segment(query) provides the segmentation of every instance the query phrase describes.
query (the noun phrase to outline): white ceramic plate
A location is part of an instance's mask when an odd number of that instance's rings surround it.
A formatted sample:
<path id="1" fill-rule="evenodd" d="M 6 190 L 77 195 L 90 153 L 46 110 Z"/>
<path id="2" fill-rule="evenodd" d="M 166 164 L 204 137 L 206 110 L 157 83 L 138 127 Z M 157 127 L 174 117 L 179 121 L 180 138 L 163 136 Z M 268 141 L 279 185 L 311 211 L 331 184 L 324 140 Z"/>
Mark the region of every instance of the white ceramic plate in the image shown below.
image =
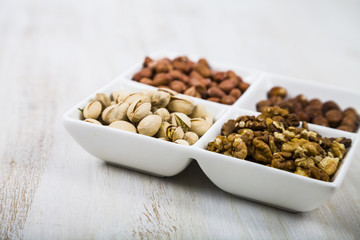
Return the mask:
<path id="1" fill-rule="evenodd" d="M 266 93 L 272 86 L 279 85 L 284 86 L 288 91 L 290 96 L 302 93 L 311 98 L 317 97 L 323 100 L 336 100 L 342 109 L 349 106 L 353 106 L 359 111 L 359 101 L 353 101 L 360 98 L 359 93 L 314 84 L 242 68 L 221 67 L 209 61 L 214 69 L 223 70 L 233 70 L 251 84 L 249 88 L 233 106 L 224 105 L 196 98 L 192 98 L 196 104 L 203 104 L 215 117 L 216 122 L 198 142 L 192 146 L 185 146 L 130 132 L 89 123 L 80 120 L 81 115 L 78 108 L 82 108 L 95 96 L 95 92 L 73 107 L 64 115 L 63 122 L 65 127 L 74 139 L 89 153 L 109 163 L 159 176 L 172 176 L 181 172 L 194 159 L 198 162 L 205 174 L 219 187 L 225 191 L 238 196 L 292 211 L 309 211 L 318 207 L 331 197 L 342 182 L 351 163 L 355 150 L 359 146 L 358 134 L 350 133 L 338 130 L 310 124 L 310 129 L 315 130 L 324 136 L 352 138 L 353 143 L 331 182 L 325 182 L 305 177 L 252 162 L 231 157 L 205 150 L 207 144 L 220 134 L 221 127 L 228 119 L 235 118 L 241 115 L 258 115 L 255 111 L 255 104 L 266 97 Z M 135 92 L 147 89 L 153 89 L 153 87 L 135 82 L 130 80 L 134 73 L 141 69 L 141 61 L 132 68 L 96 92 L 102 92 L 108 94 L 116 90 L 125 89 Z M 156 59 L 164 55 L 151 56 Z M 190 56 L 189 59 L 198 59 Z M 176 54 L 168 57 L 173 58 Z"/>

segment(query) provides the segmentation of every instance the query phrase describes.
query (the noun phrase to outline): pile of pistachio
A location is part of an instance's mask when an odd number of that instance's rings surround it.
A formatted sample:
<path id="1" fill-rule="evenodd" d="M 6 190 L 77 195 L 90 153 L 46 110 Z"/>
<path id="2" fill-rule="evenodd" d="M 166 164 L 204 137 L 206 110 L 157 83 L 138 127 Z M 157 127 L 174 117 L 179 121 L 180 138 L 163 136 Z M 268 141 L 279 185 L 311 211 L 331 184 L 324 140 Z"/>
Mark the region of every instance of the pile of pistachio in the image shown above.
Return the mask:
<path id="1" fill-rule="evenodd" d="M 112 93 L 110 97 L 103 93 L 97 93 L 94 99 L 86 105 L 82 111 L 84 121 L 101 125 L 107 125 L 111 127 L 158 138 L 164 140 L 173 142 L 184 145 L 192 145 L 210 128 L 214 121 L 213 117 L 206 109 L 203 105 L 195 105 L 193 101 L 189 98 L 184 97 L 171 90 L 163 88 L 156 91 L 146 90 L 139 92 L 132 93 L 126 90 L 117 91 Z"/>
<path id="2" fill-rule="evenodd" d="M 263 164 L 272 167 L 292 172 L 301 175 L 325 181 L 330 181 L 330 179 L 337 171 L 339 164 L 346 154 L 346 148 L 351 147 L 351 139 L 341 138 L 326 138 L 314 131 L 309 130 L 306 122 L 302 122 L 302 127 L 298 128 L 300 122 L 298 118 L 295 114 L 289 114 L 289 112 L 276 106 L 265 108 L 260 116 L 240 116 L 236 120 L 232 119 L 227 121 L 222 127 L 221 134 L 215 138 L 213 142 L 208 143 L 207 150 Z"/>

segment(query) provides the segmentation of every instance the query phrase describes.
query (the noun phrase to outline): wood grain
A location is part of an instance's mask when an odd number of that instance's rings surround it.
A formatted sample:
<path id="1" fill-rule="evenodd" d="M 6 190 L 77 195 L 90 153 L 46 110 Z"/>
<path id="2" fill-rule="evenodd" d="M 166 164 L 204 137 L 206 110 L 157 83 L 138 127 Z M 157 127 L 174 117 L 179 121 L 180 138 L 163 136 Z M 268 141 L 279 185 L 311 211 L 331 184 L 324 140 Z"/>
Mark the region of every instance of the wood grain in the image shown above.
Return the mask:
<path id="1" fill-rule="evenodd" d="M 360 7 L 358 1 L 319 1 L 313 2 L 253 1 L 184 1 L 171 3 L 161 0 L 149 2 L 137 1 L 48 1 L 40 0 L 22 1 L 0 0 L 0 105 L 1 109 L 0 160 L 0 239 L 360 239 L 360 233 L 360 151 L 356 151 L 356 157 L 341 187 L 326 204 L 312 212 L 294 214 L 233 196 L 222 191 L 210 182 L 195 161 L 178 175 L 170 178 L 159 178 L 106 164 L 83 151 L 64 130 L 61 119 L 64 112 L 90 93 L 101 87 L 148 53 L 158 51 L 181 52 L 203 56 L 229 63 L 354 89 L 360 92 L 360 31 Z"/>

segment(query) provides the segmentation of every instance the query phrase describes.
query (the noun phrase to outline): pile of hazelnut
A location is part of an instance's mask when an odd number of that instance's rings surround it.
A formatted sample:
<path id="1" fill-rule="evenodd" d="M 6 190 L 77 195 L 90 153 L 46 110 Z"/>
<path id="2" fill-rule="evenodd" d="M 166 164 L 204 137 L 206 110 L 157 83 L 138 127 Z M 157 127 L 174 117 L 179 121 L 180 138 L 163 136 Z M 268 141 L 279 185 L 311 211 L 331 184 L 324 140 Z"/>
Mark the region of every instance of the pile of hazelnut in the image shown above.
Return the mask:
<path id="1" fill-rule="evenodd" d="M 232 71 L 213 71 L 205 59 L 200 59 L 197 63 L 190 60 L 185 56 L 180 56 L 172 60 L 165 58 L 156 60 L 146 57 L 143 64 L 143 68 L 132 77 L 133 80 L 142 83 L 157 87 L 165 88 L 169 88 L 179 93 L 212 101 L 229 105 L 231 105 L 246 91 L 249 86 L 249 84 L 243 81 L 241 77 L 237 75 Z"/>
<path id="2" fill-rule="evenodd" d="M 346 148 L 351 147 L 351 139 L 341 138 L 326 138 L 314 131 L 309 130 L 306 122 L 303 122 L 302 128 L 296 128 L 300 123 L 298 118 L 295 114 L 291 114 L 286 110 L 276 107 L 268 107 L 258 116 L 240 116 L 236 120 L 232 119 L 227 121 L 223 126 L 221 130 L 221 135 L 217 136 L 213 142 L 208 143 L 207 150 L 251 161 L 290 172 L 324 181 L 330 181 L 330 179 L 336 172 L 341 161 L 347 153 Z"/>
<path id="3" fill-rule="evenodd" d="M 271 88 L 267 95 L 268 99 L 260 101 L 256 104 L 257 111 L 261 112 L 264 108 L 271 106 L 278 106 L 289 111 L 290 113 L 294 113 L 298 116 L 300 120 L 320 125 L 350 132 L 356 132 L 359 126 L 360 119 L 357 111 L 353 108 L 347 108 L 343 112 L 335 101 L 327 101 L 323 103 L 318 99 L 314 99 L 308 100 L 307 97 L 301 94 L 293 98 L 286 99 L 287 95 L 287 90 L 279 86 Z"/>
<path id="4" fill-rule="evenodd" d="M 103 93 L 97 93 L 94 99 L 86 105 L 82 111 L 82 116 L 86 122 L 102 125 L 107 125 L 111 127 L 158 138 L 164 140 L 173 142 L 184 145 L 192 145 L 210 128 L 214 121 L 213 117 L 206 109 L 203 105 L 195 105 L 191 99 L 181 96 L 169 89 L 158 89 L 158 91 L 145 90 L 140 92 L 132 93 L 125 90 L 117 91 L 111 94 L 110 98 Z"/>

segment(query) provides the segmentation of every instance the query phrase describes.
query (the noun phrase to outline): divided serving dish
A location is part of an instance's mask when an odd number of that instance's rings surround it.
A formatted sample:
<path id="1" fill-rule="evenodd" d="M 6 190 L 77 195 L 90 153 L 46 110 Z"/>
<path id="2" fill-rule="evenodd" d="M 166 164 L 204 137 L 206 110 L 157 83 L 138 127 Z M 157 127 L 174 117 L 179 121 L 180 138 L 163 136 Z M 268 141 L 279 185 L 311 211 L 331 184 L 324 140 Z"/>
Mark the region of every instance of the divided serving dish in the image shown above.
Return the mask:
<path id="1" fill-rule="evenodd" d="M 246 92 L 231 106 L 212 102 L 196 98 L 191 98 L 196 104 L 203 104 L 214 117 L 215 121 L 212 127 L 192 146 L 181 145 L 134 133 L 81 121 L 81 113 L 77 108 L 82 108 L 95 97 L 95 92 L 66 112 L 63 118 L 64 126 L 73 138 L 87 151 L 94 156 L 106 162 L 157 176 L 168 177 L 176 175 L 186 168 L 192 160 L 196 160 L 204 172 L 213 183 L 223 190 L 237 196 L 291 211 L 309 211 L 317 208 L 327 201 L 341 184 L 352 161 L 359 144 L 359 138 L 357 133 L 351 133 L 317 125 L 309 124 L 310 130 L 318 131 L 322 136 L 335 137 L 344 137 L 352 139 L 352 144 L 340 165 L 338 170 L 329 183 L 325 182 L 244 160 L 212 152 L 206 150 L 207 144 L 220 134 L 221 127 L 228 119 L 235 119 L 241 115 L 258 115 L 255 106 L 257 102 L 266 98 L 267 91 L 274 86 L 282 86 L 287 89 L 291 98 L 301 93 L 310 98 L 318 98 L 324 101 L 333 100 L 337 102 L 342 109 L 352 106 L 360 113 L 360 93 L 308 82 L 248 69 L 217 65 L 210 60 L 211 67 L 216 70 L 233 70 L 251 85 Z M 96 92 L 101 92 L 108 95 L 116 90 L 124 89 L 135 92 L 147 89 L 157 89 L 131 80 L 133 74 L 140 70 L 142 61 Z M 154 55 L 154 60 L 165 56 L 163 55 Z M 166 54 L 169 58 L 178 56 Z M 193 60 L 198 59 L 193 56 L 188 57 Z"/>

